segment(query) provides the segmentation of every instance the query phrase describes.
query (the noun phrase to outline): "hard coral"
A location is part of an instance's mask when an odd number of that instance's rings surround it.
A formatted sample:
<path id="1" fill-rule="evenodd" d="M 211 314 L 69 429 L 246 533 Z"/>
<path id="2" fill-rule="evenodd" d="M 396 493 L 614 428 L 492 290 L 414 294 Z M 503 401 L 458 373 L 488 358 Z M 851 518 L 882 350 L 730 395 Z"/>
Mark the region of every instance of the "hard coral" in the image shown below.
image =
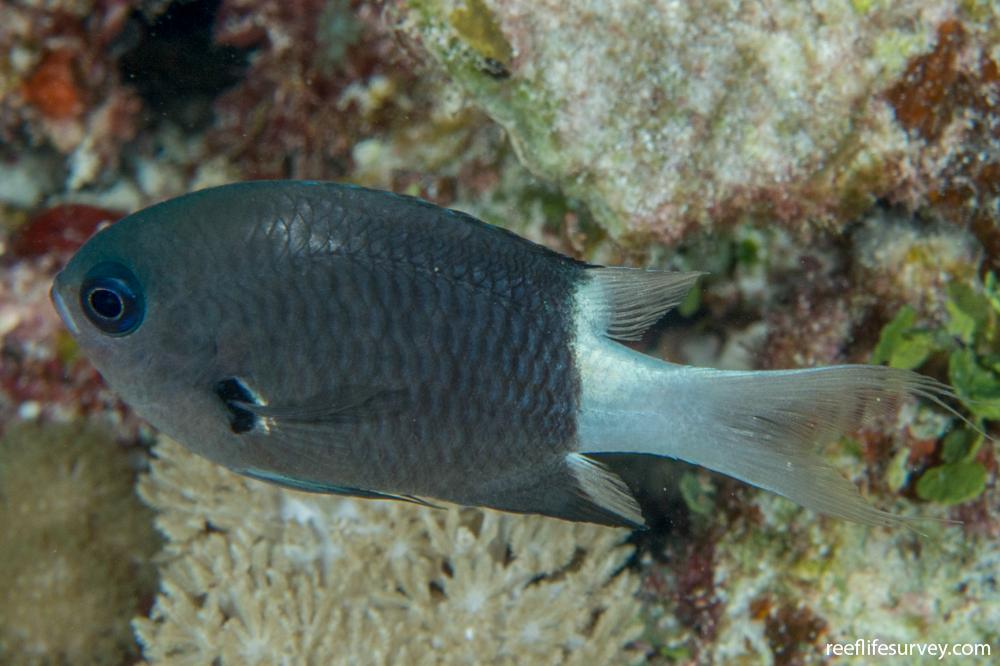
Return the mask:
<path id="1" fill-rule="evenodd" d="M 62 425 L 29 425 L 8 422 L 0 446 L 0 523 L 3 527 L 0 557 L 0 662 L 7 664 L 87 664 L 116 666 L 136 657 L 138 650 L 129 629 L 128 616 L 144 610 L 155 588 L 155 569 L 150 560 L 158 545 L 149 510 L 133 494 L 134 475 L 123 447 L 117 445 L 105 429 L 81 423 Z"/>
<path id="2" fill-rule="evenodd" d="M 175 442 L 161 441 L 151 474 L 140 483 L 140 494 L 161 513 L 156 522 L 168 539 L 160 594 L 151 615 L 134 623 L 149 663 L 273 664 L 520 663 L 621 664 L 640 656 L 625 647 L 639 632 L 634 574 L 621 570 L 632 549 L 622 545 L 623 531 L 478 510 L 438 510 L 399 503 L 335 498 L 294 492 L 239 477 L 188 452 Z"/>

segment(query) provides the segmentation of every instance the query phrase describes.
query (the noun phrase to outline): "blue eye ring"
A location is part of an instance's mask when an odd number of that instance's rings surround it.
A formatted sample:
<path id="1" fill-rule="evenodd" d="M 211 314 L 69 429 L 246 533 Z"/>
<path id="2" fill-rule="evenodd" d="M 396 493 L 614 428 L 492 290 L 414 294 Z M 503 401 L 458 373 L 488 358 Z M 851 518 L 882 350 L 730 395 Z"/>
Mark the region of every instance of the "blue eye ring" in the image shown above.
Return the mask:
<path id="1" fill-rule="evenodd" d="M 144 300 L 138 280 L 125 266 L 115 262 L 106 262 L 96 266 L 90 270 L 83 282 L 80 293 L 80 303 L 83 311 L 92 324 L 105 333 L 115 337 L 125 336 L 135 331 L 142 322 L 144 315 Z"/>

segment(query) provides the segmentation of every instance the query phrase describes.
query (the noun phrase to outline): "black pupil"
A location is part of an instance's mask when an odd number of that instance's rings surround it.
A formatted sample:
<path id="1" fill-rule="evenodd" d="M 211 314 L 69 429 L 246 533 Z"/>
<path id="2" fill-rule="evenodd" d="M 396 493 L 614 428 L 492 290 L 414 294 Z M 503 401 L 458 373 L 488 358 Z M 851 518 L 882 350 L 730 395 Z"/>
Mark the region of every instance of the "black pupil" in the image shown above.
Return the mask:
<path id="1" fill-rule="evenodd" d="M 124 305 L 120 296 L 109 289 L 103 288 L 97 288 L 92 291 L 89 298 L 92 309 L 99 315 L 104 318 L 111 320 L 118 319 L 122 314 L 124 309 Z"/>

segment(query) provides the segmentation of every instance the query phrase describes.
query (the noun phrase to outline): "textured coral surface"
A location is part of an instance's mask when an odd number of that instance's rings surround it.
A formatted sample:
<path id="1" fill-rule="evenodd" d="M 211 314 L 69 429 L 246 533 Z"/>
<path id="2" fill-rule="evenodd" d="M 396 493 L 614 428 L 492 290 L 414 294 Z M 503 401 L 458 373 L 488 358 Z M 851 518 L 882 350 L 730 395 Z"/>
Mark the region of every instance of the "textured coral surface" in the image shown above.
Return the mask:
<path id="1" fill-rule="evenodd" d="M 865 209 L 876 197 L 904 197 L 914 204 L 941 200 L 996 199 L 998 148 L 996 52 L 997 16 L 984 6 L 967 13 L 953 2 L 716 2 L 686 3 L 669 1 L 576 2 L 415 0 L 400 2 L 405 28 L 419 40 L 473 99 L 508 130 L 526 165 L 582 198 L 615 236 L 630 232 L 673 239 L 692 227 L 733 221 L 747 216 L 799 224 L 808 217 L 830 223 Z M 504 53 L 504 76 L 498 77 L 485 65 L 493 52 Z M 968 155 L 967 161 L 944 156 Z"/>
<path id="2" fill-rule="evenodd" d="M 98 664 L 116 666 L 139 656 L 128 622 L 132 614 L 144 612 L 155 589 L 156 568 L 151 559 L 158 546 L 150 511 L 135 497 L 134 474 L 122 447 L 116 444 L 106 427 L 76 423 L 60 426 L 10 425 L 0 439 L 0 525 L 4 531 L 0 547 L 0 662 L 7 664 Z"/>
<path id="3" fill-rule="evenodd" d="M 168 539 L 160 593 L 150 617 L 134 623 L 149 663 L 298 664 L 500 663 L 605 664 L 634 662 L 642 654 L 625 648 L 640 632 L 635 574 L 621 569 L 633 550 L 622 545 L 626 531 L 480 510 L 435 510 L 401 503 L 352 500 L 288 491 L 242 478 L 191 454 L 175 442 L 164 441 L 157 447 L 152 472 L 139 486 L 146 501 L 161 512 L 156 522 Z"/>

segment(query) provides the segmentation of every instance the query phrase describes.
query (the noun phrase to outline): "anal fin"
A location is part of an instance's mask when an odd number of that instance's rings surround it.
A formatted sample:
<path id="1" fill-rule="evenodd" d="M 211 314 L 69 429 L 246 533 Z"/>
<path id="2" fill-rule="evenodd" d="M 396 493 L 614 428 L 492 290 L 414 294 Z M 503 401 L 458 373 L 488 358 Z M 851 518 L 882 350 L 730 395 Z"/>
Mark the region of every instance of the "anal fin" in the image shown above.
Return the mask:
<path id="1" fill-rule="evenodd" d="M 626 524 L 644 526 L 645 522 L 640 507 L 631 490 L 622 479 L 603 464 L 582 454 L 573 453 L 566 456 L 566 462 L 577 482 L 582 493 L 592 504 L 613 515 L 621 518 Z"/>
<path id="2" fill-rule="evenodd" d="M 457 500 L 511 512 L 541 514 L 569 521 L 594 523 L 603 525 L 633 529 L 644 529 L 646 524 L 638 504 L 625 482 L 602 463 L 580 454 L 572 453 L 547 465 L 536 466 L 528 470 L 520 470 L 477 490 L 473 496 Z"/>

